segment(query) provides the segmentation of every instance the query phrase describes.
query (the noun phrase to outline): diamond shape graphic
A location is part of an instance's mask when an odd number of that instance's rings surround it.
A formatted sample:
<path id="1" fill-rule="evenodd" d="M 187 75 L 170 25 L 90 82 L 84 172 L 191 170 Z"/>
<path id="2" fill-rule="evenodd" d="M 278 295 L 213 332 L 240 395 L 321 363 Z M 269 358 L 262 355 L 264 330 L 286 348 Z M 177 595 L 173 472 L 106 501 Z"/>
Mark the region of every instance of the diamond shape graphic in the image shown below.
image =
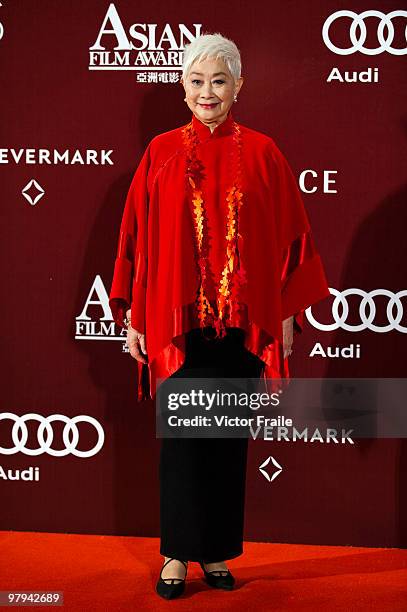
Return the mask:
<path id="1" fill-rule="evenodd" d="M 282 466 L 276 461 L 274 457 L 270 456 L 259 466 L 259 471 L 263 474 L 268 481 L 271 482 L 280 474 L 282 470 Z M 271 477 L 269 473 L 266 469 L 262 469 L 264 468 L 270 464 L 270 462 L 275 466 L 276 470 L 271 474 Z"/>
<path id="2" fill-rule="evenodd" d="M 31 205 L 35 205 L 43 196 L 46 192 L 44 190 L 34 178 L 23 188 L 22 193 L 23 195 Z"/>

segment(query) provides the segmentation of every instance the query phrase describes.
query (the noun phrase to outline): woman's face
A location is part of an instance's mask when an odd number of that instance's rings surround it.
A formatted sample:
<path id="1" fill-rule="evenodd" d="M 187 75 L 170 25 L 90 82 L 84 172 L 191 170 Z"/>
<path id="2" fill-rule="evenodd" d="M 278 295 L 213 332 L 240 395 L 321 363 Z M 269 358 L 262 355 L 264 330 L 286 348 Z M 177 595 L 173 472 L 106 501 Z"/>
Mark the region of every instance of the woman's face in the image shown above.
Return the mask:
<path id="1" fill-rule="evenodd" d="M 235 82 L 229 70 L 222 59 L 207 58 L 198 63 L 196 61 L 191 67 L 185 82 L 181 80 L 185 90 L 187 105 L 197 118 L 204 123 L 220 123 L 225 119 L 228 112 L 234 101 L 235 94 L 237 95 L 243 83 L 243 77 L 241 77 Z"/>

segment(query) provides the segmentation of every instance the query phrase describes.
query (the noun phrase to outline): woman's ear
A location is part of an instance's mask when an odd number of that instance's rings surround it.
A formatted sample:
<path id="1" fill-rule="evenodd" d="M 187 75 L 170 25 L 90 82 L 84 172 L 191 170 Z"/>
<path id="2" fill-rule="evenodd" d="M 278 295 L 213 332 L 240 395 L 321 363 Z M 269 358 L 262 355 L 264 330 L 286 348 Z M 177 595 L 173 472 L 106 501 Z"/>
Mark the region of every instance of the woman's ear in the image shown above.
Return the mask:
<path id="1" fill-rule="evenodd" d="M 237 89 L 236 94 L 238 94 L 239 93 L 244 81 L 244 77 L 242 75 L 237 81 Z"/>

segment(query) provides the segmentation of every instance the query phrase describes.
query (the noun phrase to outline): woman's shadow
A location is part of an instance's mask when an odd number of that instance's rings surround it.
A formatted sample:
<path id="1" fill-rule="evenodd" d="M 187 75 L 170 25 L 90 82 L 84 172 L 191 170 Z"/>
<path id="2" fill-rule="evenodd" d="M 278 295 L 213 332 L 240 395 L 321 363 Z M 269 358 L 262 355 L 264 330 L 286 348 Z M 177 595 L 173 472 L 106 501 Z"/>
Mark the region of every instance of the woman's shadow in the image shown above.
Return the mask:
<path id="1" fill-rule="evenodd" d="M 383 289 L 395 294 L 404 289 L 405 270 L 407 259 L 407 241 L 405 236 L 407 189 L 405 184 L 384 198 L 377 208 L 362 221 L 355 234 L 344 265 L 339 287 L 363 289 L 367 293 L 376 289 Z M 387 514 L 392 513 L 395 517 L 395 533 L 382 533 L 383 540 L 377 542 L 377 547 L 382 545 L 404 547 L 407 543 L 407 495 L 403 481 L 407 468 L 407 442 L 405 436 L 407 415 L 399 410 L 397 418 L 403 419 L 399 439 L 395 430 L 393 438 L 381 439 L 386 437 L 378 426 L 379 421 L 375 411 L 383 411 L 389 423 L 395 414 L 394 405 L 380 406 L 374 403 L 375 389 L 366 387 L 366 406 L 374 409 L 367 418 L 369 429 L 375 435 L 357 440 L 357 447 L 362 455 L 375 453 L 376 458 L 378 490 L 367 494 L 371 501 L 385 507 Z M 348 346 L 351 342 L 359 344 L 361 349 L 360 359 L 330 359 L 325 374 L 326 378 L 397 378 L 406 379 L 406 334 L 394 328 L 382 333 L 373 330 L 369 324 L 365 324 L 364 329 L 353 334 L 339 327 L 331 337 L 330 344 L 334 346 Z M 405 295 L 388 313 L 389 296 L 379 294 L 372 298 L 374 314 L 371 324 L 380 327 L 388 327 L 407 304 Z M 349 314 L 345 319 L 349 326 L 362 324 L 361 310 L 369 320 L 370 306 L 360 309 L 362 297 L 357 295 L 346 297 L 349 307 Z M 384 482 L 394 473 L 394 498 L 390 500 L 381 495 L 380 480 Z M 403 311 L 399 325 L 407 330 L 407 317 Z M 391 457 L 396 458 L 397 463 L 393 466 Z M 359 383 L 362 396 L 364 386 Z M 343 307 L 339 304 L 339 316 Z M 396 389 L 406 387 L 399 384 Z"/>

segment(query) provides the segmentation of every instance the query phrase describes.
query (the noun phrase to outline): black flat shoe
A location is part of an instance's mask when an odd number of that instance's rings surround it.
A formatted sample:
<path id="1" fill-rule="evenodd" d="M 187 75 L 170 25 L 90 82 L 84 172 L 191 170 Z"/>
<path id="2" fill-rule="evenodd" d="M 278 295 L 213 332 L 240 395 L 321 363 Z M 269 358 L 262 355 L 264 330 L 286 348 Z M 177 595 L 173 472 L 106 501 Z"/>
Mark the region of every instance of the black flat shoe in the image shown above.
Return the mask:
<path id="1" fill-rule="evenodd" d="M 213 570 L 209 572 L 205 569 L 203 562 L 199 562 L 204 573 L 205 579 L 209 586 L 216 588 L 228 590 L 232 590 L 235 583 L 235 579 L 229 570 Z"/>
<path id="2" fill-rule="evenodd" d="M 184 592 L 185 588 L 185 581 L 187 573 L 187 562 L 178 560 L 184 564 L 186 570 L 185 575 L 183 579 L 179 578 L 162 578 L 162 572 L 164 568 L 170 561 L 174 560 L 173 558 L 169 558 L 163 565 L 161 569 L 160 575 L 156 585 L 156 592 L 162 597 L 166 599 L 172 599 L 180 596 Z"/>

